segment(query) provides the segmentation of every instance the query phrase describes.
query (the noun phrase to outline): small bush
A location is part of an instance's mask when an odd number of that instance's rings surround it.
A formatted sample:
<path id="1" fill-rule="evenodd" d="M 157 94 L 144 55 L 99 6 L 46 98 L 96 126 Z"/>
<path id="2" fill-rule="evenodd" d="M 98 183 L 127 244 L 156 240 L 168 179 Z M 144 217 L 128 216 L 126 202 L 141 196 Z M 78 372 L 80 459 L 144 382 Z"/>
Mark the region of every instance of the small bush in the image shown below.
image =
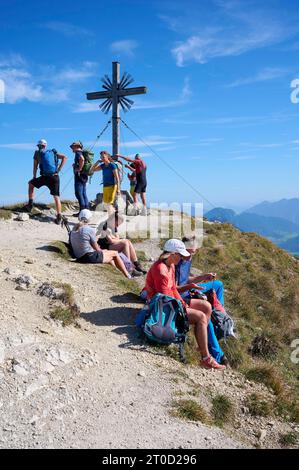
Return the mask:
<path id="1" fill-rule="evenodd" d="M 252 356 L 255 356 L 267 359 L 268 358 L 272 358 L 276 356 L 278 352 L 278 346 L 275 341 L 274 341 L 266 336 L 266 335 L 262 333 L 261 335 L 257 335 L 253 340 L 250 349 Z"/>
<path id="2" fill-rule="evenodd" d="M 225 423 L 231 422 L 234 416 L 234 406 L 230 399 L 223 395 L 216 395 L 212 401 L 212 408 L 211 412 L 214 419 L 215 424 L 221 428 Z"/>
<path id="3" fill-rule="evenodd" d="M 282 434 L 280 437 L 279 441 L 282 446 L 286 447 L 291 446 L 295 446 L 298 442 L 298 433 L 296 432 L 288 432 L 290 433 Z"/>
<path id="4" fill-rule="evenodd" d="M 226 341 L 221 343 L 221 349 L 222 347 L 224 353 L 227 358 L 229 363 L 232 368 L 237 369 L 245 363 L 246 357 L 242 345 L 239 341 L 234 338 L 228 338 Z"/>
<path id="5" fill-rule="evenodd" d="M 77 306 L 75 305 L 71 305 L 73 306 L 65 307 L 57 307 L 51 311 L 50 316 L 53 319 L 61 321 L 63 326 L 67 326 L 74 323 L 77 325 L 76 321 L 80 314 L 80 312 Z"/>
<path id="6" fill-rule="evenodd" d="M 7 220 L 11 219 L 12 215 L 12 212 L 10 210 L 2 208 L 0 208 L 0 219 Z"/>
<path id="7" fill-rule="evenodd" d="M 284 419 L 284 420 L 292 422 L 299 423 L 299 406 L 298 401 L 289 399 L 284 397 L 278 397 L 275 403 L 275 410 L 276 414 Z"/>
<path id="8" fill-rule="evenodd" d="M 268 387 L 268 388 L 272 389 L 275 394 L 278 395 L 282 394 L 284 389 L 284 385 L 280 377 L 274 367 L 265 365 L 263 366 L 259 366 L 249 369 L 245 371 L 245 375 L 247 379 L 260 383 L 262 383 Z"/>
<path id="9" fill-rule="evenodd" d="M 253 393 L 248 397 L 246 401 L 246 405 L 249 409 L 249 413 L 253 416 L 260 416 L 264 417 L 272 415 L 271 414 L 272 408 L 272 404 L 264 400 L 262 396 L 255 393 Z"/>
<path id="10" fill-rule="evenodd" d="M 173 401 L 171 405 L 172 409 L 172 414 L 175 416 L 185 420 L 195 421 L 199 421 L 206 424 L 210 422 L 209 416 L 199 403 L 194 400 L 190 399 L 183 399 L 181 400 Z"/>
<path id="11" fill-rule="evenodd" d="M 53 241 L 49 246 L 49 251 L 55 252 L 54 253 L 58 256 L 63 259 L 69 261 L 72 256 L 70 251 L 70 247 L 68 243 L 61 241 Z"/>

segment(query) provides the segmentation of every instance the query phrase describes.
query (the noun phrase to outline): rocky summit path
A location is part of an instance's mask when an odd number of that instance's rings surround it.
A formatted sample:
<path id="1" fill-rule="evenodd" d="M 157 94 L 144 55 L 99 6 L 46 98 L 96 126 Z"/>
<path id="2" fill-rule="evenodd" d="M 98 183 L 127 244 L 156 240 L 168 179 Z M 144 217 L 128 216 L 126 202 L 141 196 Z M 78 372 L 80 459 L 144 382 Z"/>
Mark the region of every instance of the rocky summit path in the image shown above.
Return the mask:
<path id="1" fill-rule="evenodd" d="M 207 371 L 198 367 L 184 366 L 167 356 L 142 344 L 134 326 L 134 319 L 140 304 L 133 301 L 101 266 L 82 266 L 59 258 L 50 250 L 53 240 L 67 240 L 66 231 L 46 218 L 19 222 L 14 219 L 0 222 L 1 257 L 0 272 L 0 448 L 238 448 L 251 446 L 244 429 L 242 443 L 233 433 L 226 433 L 218 428 L 181 420 L 170 415 L 170 404 L 174 397 L 191 388 L 199 393 L 204 390 L 202 400 L 208 402 L 207 398 L 216 388 L 236 396 L 238 390 L 252 387 L 244 379 L 236 377 L 232 371 L 220 372 Z M 58 282 L 69 283 L 75 291 L 75 299 L 81 311 L 80 328 L 73 326 L 65 327 L 50 318 L 51 299 L 38 295 L 38 287 L 45 282 Z M 21 276 L 27 276 L 27 286 L 15 281 Z"/>

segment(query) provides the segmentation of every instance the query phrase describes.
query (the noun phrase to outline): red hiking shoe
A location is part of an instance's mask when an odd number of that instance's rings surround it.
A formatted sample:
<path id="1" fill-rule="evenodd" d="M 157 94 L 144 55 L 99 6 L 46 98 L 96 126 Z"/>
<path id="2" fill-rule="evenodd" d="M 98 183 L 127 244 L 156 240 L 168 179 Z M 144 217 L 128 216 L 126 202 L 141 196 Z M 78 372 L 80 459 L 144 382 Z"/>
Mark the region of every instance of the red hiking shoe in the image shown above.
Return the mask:
<path id="1" fill-rule="evenodd" d="M 212 356 L 210 356 L 205 359 L 203 359 L 200 361 L 200 365 L 205 368 L 210 369 L 222 370 L 226 369 L 226 366 L 224 365 L 219 364 Z"/>

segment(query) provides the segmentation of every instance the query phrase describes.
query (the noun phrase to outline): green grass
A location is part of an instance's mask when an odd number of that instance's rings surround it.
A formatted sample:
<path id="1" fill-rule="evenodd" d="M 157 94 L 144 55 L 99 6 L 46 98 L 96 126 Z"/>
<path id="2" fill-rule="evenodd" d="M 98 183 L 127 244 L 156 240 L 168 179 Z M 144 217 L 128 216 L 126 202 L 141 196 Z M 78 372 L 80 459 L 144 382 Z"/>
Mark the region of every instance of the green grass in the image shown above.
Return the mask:
<path id="1" fill-rule="evenodd" d="M 249 376 L 253 380 L 261 381 L 277 394 L 281 394 L 283 389 L 292 390 L 292 394 L 296 395 L 299 391 L 298 383 L 298 366 L 290 361 L 291 350 L 290 345 L 293 340 L 298 337 L 299 329 L 299 264 L 296 259 L 266 239 L 254 233 L 243 233 L 229 224 L 208 224 L 204 222 L 204 229 L 205 235 L 203 245 L 193 259 L 193 266 L 204 272 L 217 272 L 218 278 L 224 282 L 226 305 L 231 312 L 236 323 L 237 333 L 237 341 L 230 337 L 225 345 L 222 341 L 221 345 L 233 368 L 247 373 L 251 369 L 265 367 L 264 371 L 259 370 L 250 372 Z M 272 366 L 273 372 L 265 370 Z"/>
<path id="2" fill-rule="evenodd" d="M 75 302 L 74 295 L 74 291 L 71 285 L 66 283 L 54 283 L 54 286 L 63 290 L 63 295 L 62 293 L 61 300 L 63 305 L 57 306 L 50 312 L 50 317 L 56 320 L 61 321 L 63 326 L 67 326 L 73 324 L 76 326 L 80 326 L 77 322 L 80 315 L 80 310 Z"/>
<path id="3" fill-rule="evenodd" d="M 12 215 L 12 211 L 7 209 L 1 208 L 0 209 L 0 219 L 4 220 L 8 220 L 11 219 Z"/>
<path id="4" fill-rule="evenodd" d="M 212 408 L 211 413 L 213 417 L 215 424 L 220 427 L 233 421 L 234 417 L 234 406 L 231 400 L 227 397 L 223 395 L 219 394 L 212 399 Z"/>
<path id="5" fill-rule="evenodd" d="M 285 434 L 281 434 L 280 437 L 279 441 L 280 443 L 283 447 L 287 447 L 294 446 L 298 444 L 299 440 L 298 432 L 289 432 Z"/>
<path id="6" fill-rule="evenodd" d="M 58 240 L 51 242 L 51 244 L 49 246 L 49 251 L 51 251 L 60 258 L 66 261 L 69 261 L 72 257 L 70 252 L 70 248 L 68 243 L 61 241 L 56 241 Z"/>
<path id="7" fill-rule="evenodd" d="M 248 380 L 254 381 L 258 383 L 261 383 L 265 385 L 270 389 L 277 395 L 282 395 L 284 391 L 284 384 L 279 374 L 276 369 L 272 366 L 266 365 L 261 365 L 249 369 L 245 371 L 245 375 Z"/>
<path id="8" fill-rule="evenodd" d="M 145 252 L 140 250 L 136 250 L 136 254 L 139 262 L 146 262 L 148 261 L 148 257 Z"/>
<path id="9" fill-rule="evenodd" d="M 273 404 L 263 399 L 261 395 L 254 393 L 248 397 L 246 401 L 246 405 L 249 409 L 249 413 L 253 416 L 259 416 L 266 417 L 271 415 L 272 414 L 272 410 Z"/>
<path id="10" fill-rule="evenodd" d="M 171 406 L 171 414 L 184 420 L 193 421 L 199 421 L 205 424 L 209 424 L 211 421 L 210 417 L 208 414 L 199 403 L 192 399 L 182 399 L 180 400 L 176 400 L 172 401 Z"/>

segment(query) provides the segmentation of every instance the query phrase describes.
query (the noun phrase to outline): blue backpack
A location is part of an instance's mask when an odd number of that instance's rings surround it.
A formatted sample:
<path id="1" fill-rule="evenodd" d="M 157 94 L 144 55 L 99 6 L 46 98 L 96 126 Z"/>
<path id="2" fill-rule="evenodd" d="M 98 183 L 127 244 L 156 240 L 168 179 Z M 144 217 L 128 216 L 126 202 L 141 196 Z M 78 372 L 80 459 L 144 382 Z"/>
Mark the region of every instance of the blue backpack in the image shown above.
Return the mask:
<path id="1" fill-rule="evenodd" d="M 39 152 L 40 160 L 40 174 L 44 176 L 50 176 L 58 172 L 58 162 L 57 151 L 54 149 L 50 150 L 42 151 Z"/>
<path id="2" fill-rule="evenodd" d="M 185 358 L 184 354 L 183 345 L 186 340 L 187 334 L 189 330 L 189 324 L 184 307 L 181 301 L 172 297 L 157 293 L 151 300 L 139 313 L 137 316 L 136 321 L 137 326 L 141 327 L 144 334 L 151 342 L 168 345 L 174 343 L 178 343 L 180 346 L 180 356 L 182 361 L 185 362 Z"/>

